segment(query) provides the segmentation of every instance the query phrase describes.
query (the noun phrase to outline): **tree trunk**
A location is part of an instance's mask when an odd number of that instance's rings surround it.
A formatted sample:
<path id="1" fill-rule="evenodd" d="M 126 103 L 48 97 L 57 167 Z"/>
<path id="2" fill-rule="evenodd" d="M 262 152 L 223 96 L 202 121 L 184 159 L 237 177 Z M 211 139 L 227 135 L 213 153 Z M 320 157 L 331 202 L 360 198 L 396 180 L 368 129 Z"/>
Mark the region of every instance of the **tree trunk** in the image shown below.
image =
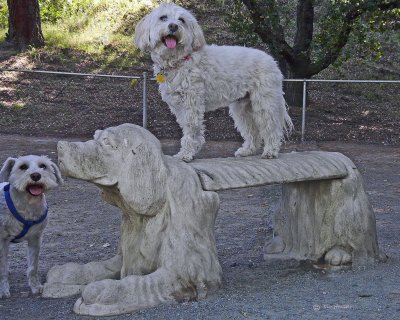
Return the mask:
<path id="1" fill-rule="evenodd" d="M 303 101 L 303 82 L 285 81 L 283 87 L 285 94 L 285 99 L 287 104 L 292 107 L 302 107 Z M 289 64 L 286 65 L 283 71 L 281 66 L 282 73 L 284 74 L 285 79 L 309 79 L 311 75 L 305 75 L 305 72 L 299 72 L 293 71 Z"/>
<path id="2" fill-rule="evenodd" d="M 302 107 L 303 99 L 303 82 L 285 82 L 284 85 L 285 99 L 287 104 L 292 107 Z M 289 78 L 292 79 L 294 78 Z"/>
<path id="3" fill-rule="evenodd" d="M 8 32 L 6 40 L 14 44 L 20 51 L 26 50 L 28 46 L 40 47 L 44 45 L 44 39 L 41 28 L 41 24 L 39 2 L 38 0 L 7 0 L 9 12 L 9 20 Z"/>

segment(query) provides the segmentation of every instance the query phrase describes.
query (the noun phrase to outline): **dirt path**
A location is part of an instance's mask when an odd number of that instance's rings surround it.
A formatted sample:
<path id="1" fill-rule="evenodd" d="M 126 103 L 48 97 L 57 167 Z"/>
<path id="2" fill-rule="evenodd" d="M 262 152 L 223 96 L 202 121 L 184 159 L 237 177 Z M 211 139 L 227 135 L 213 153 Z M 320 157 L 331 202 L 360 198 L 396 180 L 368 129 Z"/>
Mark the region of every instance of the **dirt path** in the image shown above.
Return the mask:
<path id="1" fill-rule="evenodd" d="M 371 267 L 333 272 L 313 269 L 310 265 L 293 262 L 281 262 L 267 263 L 262 260 L 262 248 L 265 238 L 271 235 L 270 223 L 273 209 L 280 196 L 280 187 L 274 186 L 225 191 L 220 193 L 221 206 L 216 226 L 216 232 L 218 251 L 224 274 L 223 286 L 218 293 L 200 302 L 167 305 L 109 319 L 322 319 L 400 319 L 400 147 L 391 147 L 376 145 L 329 143 L 315 144 L 311 143 L 304 145 L 291 145 L 286 149 L 339 151 L 349 156 L 357 165 L 364 177 L 365 185 L 376 214 L 379 245 L 390 257 L 387 263 L 381 263 Z M 116 251 L 119 233 L 120 215 L 117 209 L 102 202 L 96 188 L 90 184 L 66 178 L 66 184 L 48 195 L 50 222 L 45 232 L 40 264 L 40 271 L 43 279 L 51 266 L 73 261 L 82 263 L 111 257 Z M 43 319 L 90 319 L 76 315 L 71 311 L 75 298 L 53 300 L 30 296 L 25 275 L 26 263 L 24 245 L 12 245 L 10 252 L 10 281 L 12 298 L 0 301 L 0 319 Z M 55 147 L 57 139 L 26 137 L 11 135 L 0 135 L 0 158 L 1 164 L 9 156 L 28 154 L 48 154 L 54 161 L 56 157 Z M 239 144 L 234 142 L 208 142 L 201 157 L 230 156 Z M 171 154 L 177 149 L 177 143 L 173 141 L 163 141 L 165 153 Z"/>

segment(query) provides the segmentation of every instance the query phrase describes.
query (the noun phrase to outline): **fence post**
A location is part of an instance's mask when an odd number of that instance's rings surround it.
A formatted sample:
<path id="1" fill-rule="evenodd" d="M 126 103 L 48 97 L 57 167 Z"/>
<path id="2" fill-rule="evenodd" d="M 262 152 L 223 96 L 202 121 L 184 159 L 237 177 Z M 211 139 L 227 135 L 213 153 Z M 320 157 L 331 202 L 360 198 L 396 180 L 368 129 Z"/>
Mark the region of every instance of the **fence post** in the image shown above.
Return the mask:
<path id="1" fill-rule="evenodd" d="M 305 79 L 303 81 L 303 93 L 302 110 L 302 120 L 301 137 L 301 142 L 304 142 L 305 140 L 305 125 L 306 107 L 307 85 L 307 83 Z"/>
<path id="2" fill-rule="evenodd" d="M 147 129 L 147 72 L 143 72 L 143 128 L 146 129 Z"/>

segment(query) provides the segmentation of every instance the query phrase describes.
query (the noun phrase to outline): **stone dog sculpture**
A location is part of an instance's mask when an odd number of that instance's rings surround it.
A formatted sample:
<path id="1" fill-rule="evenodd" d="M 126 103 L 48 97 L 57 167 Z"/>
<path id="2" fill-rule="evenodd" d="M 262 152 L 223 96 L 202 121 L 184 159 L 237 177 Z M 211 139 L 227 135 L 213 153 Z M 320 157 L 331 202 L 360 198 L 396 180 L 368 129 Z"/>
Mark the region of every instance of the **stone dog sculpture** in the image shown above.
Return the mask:
<path id="1" fill-rule="evenodd" d="M 205 297 L 208 292 L 219 287 L 221 282 L 221 268 L 217 257 L 214 234 L 214 224 L 219 204 L 218 193 L 203 190 L 195 170 L 183 162 L 172 157 L 163 155 L 159 141 L 151 133 L 136 125 L 125 124 L 96 132 L 93 140 L 85 142 L 58 142 L 59 167 L 65 175 L 91 182 L 100 188 L 106 201 L 122 210 L 121 238 L 119 252 L 114 258 L 100 262 L 93 262 L 83 265 L 72 263 L 54 267 L 49 271 L 43 293 L 43 297 L 61 297 L 82 293 L 82 297 L 75 302 L 74 311 L 79 314 L 99 316 L 121 314 L 171 301 L 186 301 Z"/>

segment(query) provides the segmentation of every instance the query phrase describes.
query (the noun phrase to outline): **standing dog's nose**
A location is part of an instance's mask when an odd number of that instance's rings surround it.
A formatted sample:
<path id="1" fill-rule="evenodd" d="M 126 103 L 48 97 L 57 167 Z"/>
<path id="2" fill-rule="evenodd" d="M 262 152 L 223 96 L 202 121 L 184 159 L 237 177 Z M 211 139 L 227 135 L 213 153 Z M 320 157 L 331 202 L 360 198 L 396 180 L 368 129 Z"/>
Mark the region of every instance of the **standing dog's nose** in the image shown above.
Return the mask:
<path id="1" fill-rule="evenodd" d="M 40 180 L 41 178 L 41 174 L 39 173 L 32 173 L 30 176 L 32 180 L 36 182 Z"/>
<path id="2" fill-rule="evenodd" d="M 178 25 L 173 23 L 172 23 L 168 25 L 169 30 L 172 32 L 176 32 L 178 29 Z"/>

